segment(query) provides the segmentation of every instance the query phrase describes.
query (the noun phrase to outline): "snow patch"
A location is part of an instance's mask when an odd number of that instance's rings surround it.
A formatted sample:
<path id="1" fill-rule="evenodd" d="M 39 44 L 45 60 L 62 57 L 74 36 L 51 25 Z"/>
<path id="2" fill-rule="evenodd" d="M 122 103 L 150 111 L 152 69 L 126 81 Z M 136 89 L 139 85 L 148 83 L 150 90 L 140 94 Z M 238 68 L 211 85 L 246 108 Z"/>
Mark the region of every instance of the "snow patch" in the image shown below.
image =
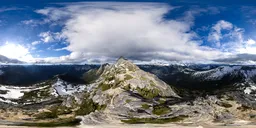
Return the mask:
<path id="1" fill-rule="evenodd" d="M 13 100 L 21 99 L 25 92 L 40 90 L 48 88 L 49 86 L 53 88 L 50 89 L 52 90 L 51 95 L 56 96 L 71 95 L 77 92 L 81 92 L 85 90 L 87 91 L 91 89 L 93 87 L 81 84 L 71 84 L 60 79 L 57 79 L 55 83 L 51 85 L 47 85 L 45 82 L 41 83 L 34 84 L 33 86 L 25 87 L 10 86 L 4 85 L 0 85 L 0 92 L 1 90 L 0 97 L 0 102 L 16 104 L 18 103 L 11 101 Z M 30 101 L 26 101 L 28 102 L 23 104 L 30 104 Z"/>
<path id="2" fill-rule="evenodd" d="M 251 85 L 250 87 L 246 87 L 246 89 L 244 91 L 245 94 L 251 94 L 253 90 L 254 92 L 256 90 L 256 86 Z"/>
<path id="3" fill-rule="evenodd" d="M 76 92 L 80 92 L 86 89 L 86 85 L 73 85 L 66 82 L 60 79 L 59 78 L 55 84 L 53 84 L 53 87 L 55 90 L 56 91 L 52 94 L 56 96 L 61 95 L 61 96 L 66 95 L 71 95 Z"/>
<path id="4" fill-rule="evenodd" d="M 0 88 L 1 91 L 6 91 L 6 94 L 3 94 L 5 93 L 0 94 L 0 97 L 2 97 L 6 99 L 18 99 L 24 95 L 24 92 L 30 91 L 32 89 L 18 87 L 8 86 L 1 85 Z"/>

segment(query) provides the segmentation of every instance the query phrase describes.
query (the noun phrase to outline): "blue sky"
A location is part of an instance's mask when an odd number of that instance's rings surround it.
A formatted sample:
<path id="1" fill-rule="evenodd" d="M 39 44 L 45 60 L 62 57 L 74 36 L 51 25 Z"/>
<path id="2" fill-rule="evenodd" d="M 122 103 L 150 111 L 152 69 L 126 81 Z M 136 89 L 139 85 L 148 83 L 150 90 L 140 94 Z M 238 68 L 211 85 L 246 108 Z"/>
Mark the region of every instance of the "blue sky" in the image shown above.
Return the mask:
<path id="1" fill-rule="evenodd" d="M 37 1 L 31 0 L 20 1 L 16 0 L 2 0 L 0 3 L 0 54 L 12 58 L 32 63 L 36 62 L 59 63 L 97 63 L 112 62 L 121 55 L 138 63 L 151 63 L 160 62 L 169 63 L 174 62 L 219 63 L 256 64 L 256 3 L 252 0 L 226 1 L 216 0 L 212 1 L 200 0 L 160 1 L 156 2 L 152 1 L 101 1 L 59 0 L 41 0 Z"/>

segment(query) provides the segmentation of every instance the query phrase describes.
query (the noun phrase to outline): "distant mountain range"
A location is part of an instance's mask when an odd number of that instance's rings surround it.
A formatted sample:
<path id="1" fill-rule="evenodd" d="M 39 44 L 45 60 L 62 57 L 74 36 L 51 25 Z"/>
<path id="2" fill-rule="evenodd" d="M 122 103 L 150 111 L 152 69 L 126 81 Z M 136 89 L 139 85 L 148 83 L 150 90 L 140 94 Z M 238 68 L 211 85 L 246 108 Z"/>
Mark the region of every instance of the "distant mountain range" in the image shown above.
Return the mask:
<path id="1" fill-rule="evenodd" d="M 0 64 L 3 63 L 3 64 L 7 64 L 14 63 L 14 64 L 21 63 L 25 63 L 16 59 L 11 59 L 2 55 L 0 55 Z"/>

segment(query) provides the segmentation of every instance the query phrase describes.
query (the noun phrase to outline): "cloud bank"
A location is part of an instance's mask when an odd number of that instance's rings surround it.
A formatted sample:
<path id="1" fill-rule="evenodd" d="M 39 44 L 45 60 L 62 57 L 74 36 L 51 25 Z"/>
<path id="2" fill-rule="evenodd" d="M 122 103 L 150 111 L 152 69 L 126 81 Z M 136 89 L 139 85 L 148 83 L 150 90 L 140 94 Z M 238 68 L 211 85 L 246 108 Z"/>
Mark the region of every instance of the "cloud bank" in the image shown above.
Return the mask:
<path id="1" fill-rule="evenodd" d="M 0 46 L 0 55 L 2 55 L 9 58 L 13 59 L 17 59 L 25 62 L 34 62 L 34 59 L 29 51 L 29 49 L 22 45 L 18 44 L 10 43 L 6 42 L 5 44 L 1 45 Z"/>
<path id="2" fill-rule="evenodd" d="M 204 11 L 200 11 L 196 13 L 185 13 L 184 18 L 164 20 L 165 14 L 170 13 L 176 8 L 165 4 L 145 3 L 96 3 L 75 3 L 73 4 L 64 5 L 61 7 L 51 7 L 38 10 L 36 12 L 46 16 L 47 20 L 53 22 L 62 22 L 63 28 L 60 34 L 68 42 L 68 46 L 64 48 L 72 53 L 69 55 L 60 57 L 59 61 L 74 62 L 84 61 L 93 59 L 100 60 L 111 60 L 123 56 L 130 59 L 138 61 L 150 61 L 154 60 L 177 61 L 195 61 L 212 60 L 229 55 L 228 54 L 215 48 L 200 45 L 197 34 L 191 30 L 194 21 L 193 14 L 197 14 Z M 42 41 L 46 42 L 50 42 L 52 38 L 48 38 L 50 33 L 44 33 Z M 216 26 L 216 33 L 220 35 L 220 27 Z"/>

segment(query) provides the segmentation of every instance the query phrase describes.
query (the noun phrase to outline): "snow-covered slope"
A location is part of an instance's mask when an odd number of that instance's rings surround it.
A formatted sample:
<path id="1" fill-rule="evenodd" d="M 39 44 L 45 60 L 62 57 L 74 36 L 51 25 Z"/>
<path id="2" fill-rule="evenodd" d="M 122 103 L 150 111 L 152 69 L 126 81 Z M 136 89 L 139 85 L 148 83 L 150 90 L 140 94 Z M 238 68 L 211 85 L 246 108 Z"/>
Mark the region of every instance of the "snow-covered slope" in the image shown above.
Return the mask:
<path id="1" fill-rule="evenodd" d="M 88 86 L 81 84 L 74 85 L 64 81 L 58 78 L 57 80 L 52 86 L 54 89 L 55 90 L 53 94 L 56 96 L 71 95 L 74 93 L 79 92 L 81 92 L 88 88 L 90 86 Z"/>
<path id="2" fill-rule="evenodd" d="M 195 72 L 192 74 L 194 78 L 195 77 L 199 77 L 205 80 L 219 80 L 223 78 L 224 76 L 229 75 L 237 75 L 239 71 L 241 68 L 241 66 L 222 66 L 214 69 L 203 71 L 199 71 Z"/>
<path id="3" fill-rule="evenodd" d="M 196 72 L 192 73 L 192 76 L 196 78 L 200 78 L 204 80 L 220 80 L 224 77 L 227 76 L 231 77 L 235 77 L 239 76 L 244 78 L 244 80 L 249 80 L 256 76 L 256 68 L 245 68 L 242 66 L 221 66 L 210 70 L 200 71 L 194 71 Z"/>
<path id="4" fill-rule="evenodd" d="M 49 100 L 55 97 L 69 95 L 73 95 L 74 93 L 81 92 L 89 88 L 89 84 L 88 86 L 81 84 L 72 84 L 64 81 L 58 78 L 55 78 L 55 79 L 48 81 L 40 83 L 27 87 L 23 87 L 4 85 L 0 85 L 0 102 L 16 104 L 27 104 L 38 103 L 40 102 Z"/>
<path id="5" fill-rule="evenodd" d="M 245 94 L 250 94 L 254 91 L 256 91 L 256 86 L 254 85 L 249 85 L 251 86 L 247 87 L 246 88 L 244 91 Z"/>
<path id="6" fill-rule="evenodd" d="M 14 101 L 21 99 L 24 95 L 24 94 L 32 91 L 41 90 L 45 89 L 47 86 L 38 87 L 32 86 L 34 87 L 22 87 L 12 86 L 4 85 L 0 85 L 0 101 L 2 102 L 9 103 L 18 104 L 18 103 Z"/>

